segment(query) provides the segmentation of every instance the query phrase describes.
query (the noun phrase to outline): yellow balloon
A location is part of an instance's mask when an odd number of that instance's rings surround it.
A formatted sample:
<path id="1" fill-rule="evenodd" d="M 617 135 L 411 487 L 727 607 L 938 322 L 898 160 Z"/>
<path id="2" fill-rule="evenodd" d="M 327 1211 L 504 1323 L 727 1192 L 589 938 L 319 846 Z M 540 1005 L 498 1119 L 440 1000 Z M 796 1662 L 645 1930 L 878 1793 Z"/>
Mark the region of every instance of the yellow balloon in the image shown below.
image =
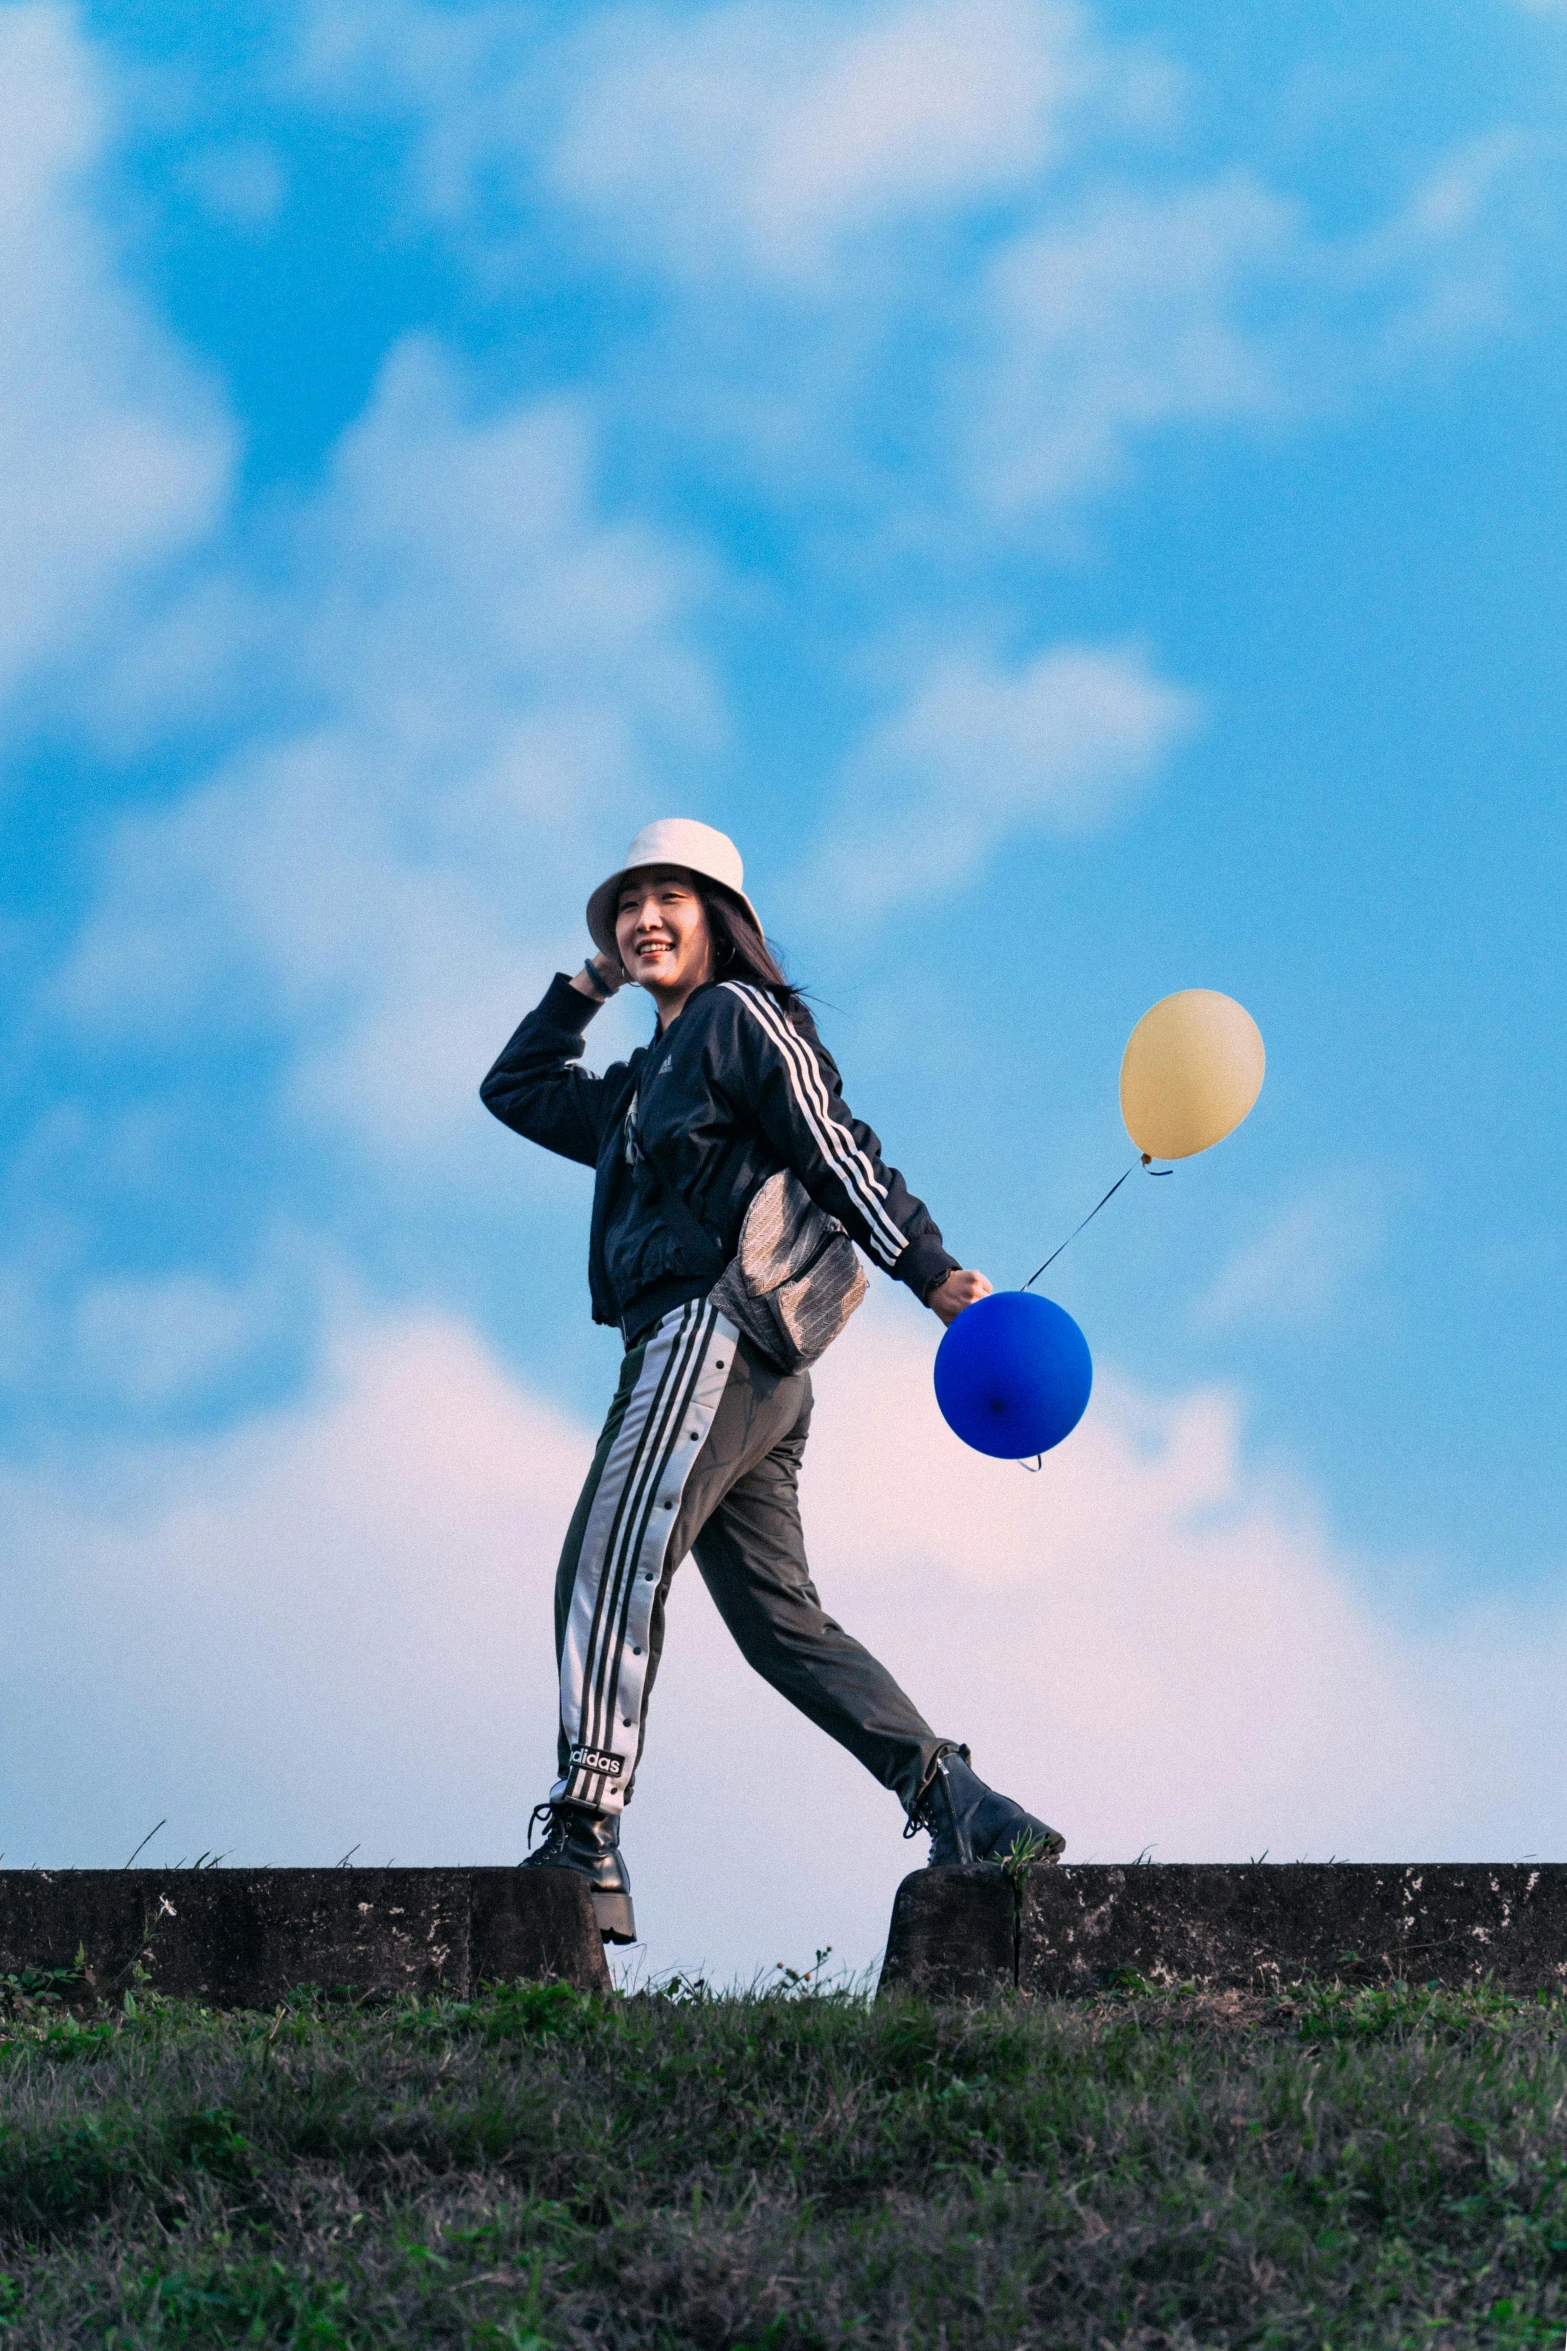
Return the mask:
<path id="1" fill-rule="evenodd" d="M 1175 992 L 1152 1007 L 1137 1024 L 1127 1044 L 1121 1068 L 1120 1095 L 1124 1123 L 1138 1149 L 1152 1158 L 1176 1160 L 1201 1152 L 1231 1133 L 1249 1113 L 1261 1090 L 1265 1069 L 1265 1047 L 1258 1027 L 1244 1007 L 1227 995 L 1204 988 Z"/>

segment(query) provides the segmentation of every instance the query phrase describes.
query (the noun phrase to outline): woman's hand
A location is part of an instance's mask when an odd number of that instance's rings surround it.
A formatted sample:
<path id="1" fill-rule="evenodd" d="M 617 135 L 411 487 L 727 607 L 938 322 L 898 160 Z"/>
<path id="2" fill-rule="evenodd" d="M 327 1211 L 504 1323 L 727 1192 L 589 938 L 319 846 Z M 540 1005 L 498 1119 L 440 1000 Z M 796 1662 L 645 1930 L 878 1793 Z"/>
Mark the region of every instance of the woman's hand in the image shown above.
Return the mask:
<path id="1" fill-rule="evenodd" d="M 992 1283 L 981 1273 L 969 1270 L 953 1270 L 927 1294 L 925 1302 L 947 1326 L 968 1306 L 992 1294 Z"/>
<path id="2" fill-rule="evenodd" d="M 617 992 L 625 982 L 626 975 L 620 964 L 601 953 L 597 953 L 589 960 L 600 981 L 600 988 L 596 992 L 585 975 L 584 969 L 571 976 L 570 986 L 594 1001 L 601 1001 Z"/>

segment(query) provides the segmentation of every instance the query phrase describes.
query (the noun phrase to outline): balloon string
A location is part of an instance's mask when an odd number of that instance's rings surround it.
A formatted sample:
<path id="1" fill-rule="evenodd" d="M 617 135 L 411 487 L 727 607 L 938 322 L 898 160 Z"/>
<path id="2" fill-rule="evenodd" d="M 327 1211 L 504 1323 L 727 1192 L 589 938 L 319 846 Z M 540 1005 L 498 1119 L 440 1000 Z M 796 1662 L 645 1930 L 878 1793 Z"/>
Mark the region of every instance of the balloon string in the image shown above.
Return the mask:
<path id="1" fill-rule="evenodd" d="M 1129 1166 L 1067 1237 L 1020 1287 L 1028 1289 L 1102 1209 L 1140 1165 L 1151 1174 L 1161 1176 L 1173 1173 L 1171 1169 L 1153 1169 L 1150 1164 L 1151 1154 L 1144 1153 Z"/>
<path id="2" fill-rule="evenodd" d="M 1021 1287 L 1026 1291 L 1102 1209 L 1140 1165 L 1150 1175 L 1163 1176 L 1173 1173 L 1171 1168 L 1154 1169 L 1151 1165 L 1151 1154 L 1142 1153 L 1116 1180 L 1095 1206 Z M 1034 1475 L 1043 1469 L 1044 1462 L 1042 1453 L 1032 1462 L 1020 1458 L 1017 1465 Z"/>

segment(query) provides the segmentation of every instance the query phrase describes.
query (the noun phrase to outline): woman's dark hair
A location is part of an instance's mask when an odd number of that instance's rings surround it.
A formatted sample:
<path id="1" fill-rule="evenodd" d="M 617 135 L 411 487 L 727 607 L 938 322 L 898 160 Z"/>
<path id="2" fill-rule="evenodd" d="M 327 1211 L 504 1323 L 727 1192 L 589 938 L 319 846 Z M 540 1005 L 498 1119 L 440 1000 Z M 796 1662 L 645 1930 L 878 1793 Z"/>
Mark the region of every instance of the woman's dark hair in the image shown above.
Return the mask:
<path id="1" fill-rule="evenodd" d="M 803 991 L 787 978 L 774 952 L 746 910 L 724 890 L 697 877 L 696 886 L 703 905 L 714 947 L 716 979 L 739 979 L 768 993 L 791 1020 L 803 1006 Z"/>

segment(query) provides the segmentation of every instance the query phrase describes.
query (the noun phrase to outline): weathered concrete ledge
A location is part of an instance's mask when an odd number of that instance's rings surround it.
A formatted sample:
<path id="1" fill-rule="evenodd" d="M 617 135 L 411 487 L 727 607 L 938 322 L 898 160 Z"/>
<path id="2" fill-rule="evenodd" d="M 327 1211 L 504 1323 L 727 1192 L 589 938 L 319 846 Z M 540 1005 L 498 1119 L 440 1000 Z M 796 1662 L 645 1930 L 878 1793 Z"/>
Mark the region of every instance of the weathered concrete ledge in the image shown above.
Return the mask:
<path id="1" fill-rule="evenodd" d="M 80 1950 L 92 1981 L 108 1990 L 131 1983 L 139 1966 L 153 1989 L 218 2005 L 269 2006 L 302 1984 L 348 1987 L 375 1995 L 451 1993 L 467 1997 L 482 1981 L 559 1980 L 589 1991 L 608 1992 L 610 1981 L 586 1883 L 566 1870 L 347 1868 L 0 1871 L 0 1973 L 70 1967 Z"/>
<path id="2" fill-rule="evenodd" d="M 897 1892 L 880 1988 L 935 1998 L 978 1997 L 1005 1985 L 1034 1996 L 1086 1995 L 1135 1975 L 1159 1984 L 1268 1989 L 1302 1978 L 1372 1984 L 1402 1978 L 1456 1988 L 1488 1977 L 1509 1993 L 1567 1990 L 1567 1865 L 1294 1864 L 1034 1866 L 1015 1881 L 997 1866 L 928 1870 L 907 1877 Z"/>

